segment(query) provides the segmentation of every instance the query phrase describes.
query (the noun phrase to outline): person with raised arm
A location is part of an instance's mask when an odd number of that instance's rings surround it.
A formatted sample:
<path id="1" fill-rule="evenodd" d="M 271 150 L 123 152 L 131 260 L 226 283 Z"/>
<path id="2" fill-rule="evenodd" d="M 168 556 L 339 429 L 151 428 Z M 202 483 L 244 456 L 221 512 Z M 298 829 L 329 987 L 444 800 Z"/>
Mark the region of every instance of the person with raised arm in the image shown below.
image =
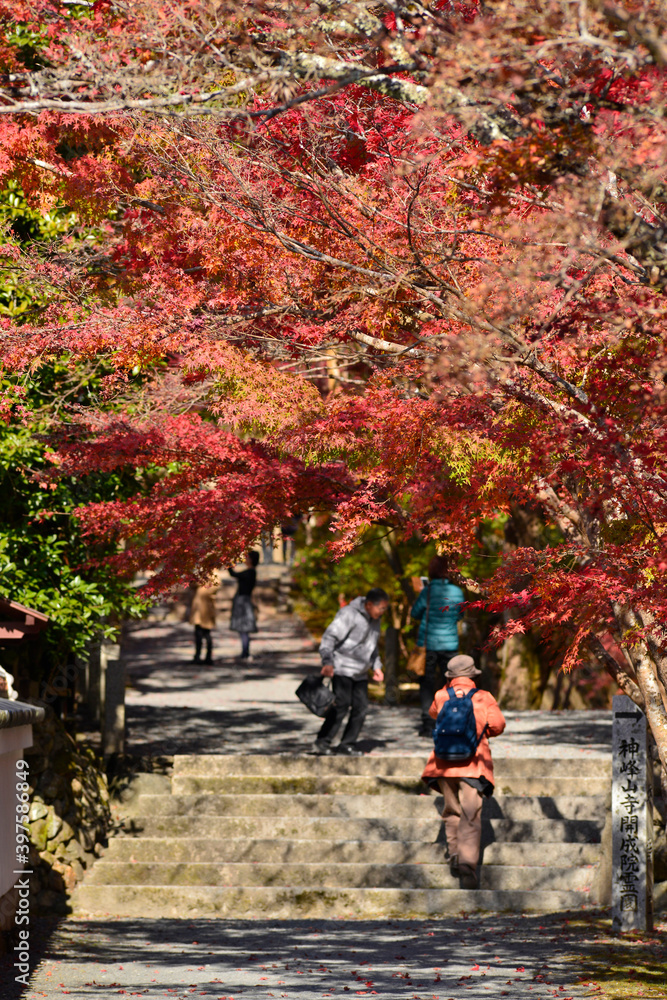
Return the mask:
<path id="1" fill-rule="evenodd" d="M 232 603 L 230 629 L 238 632 L 241 642 L 241 660 L 250 660 L 250 636 L 257 631 L 255 610 L 252 600 L 252 595 L 256 582 L 257 575 L 256 568 L 259 562 L 259 553 L 254 550 L 249 550 L 246 556 L 245 569 L 237 571 L 230 567 L 228 571 L 237 582 L 237 590 Z"/>

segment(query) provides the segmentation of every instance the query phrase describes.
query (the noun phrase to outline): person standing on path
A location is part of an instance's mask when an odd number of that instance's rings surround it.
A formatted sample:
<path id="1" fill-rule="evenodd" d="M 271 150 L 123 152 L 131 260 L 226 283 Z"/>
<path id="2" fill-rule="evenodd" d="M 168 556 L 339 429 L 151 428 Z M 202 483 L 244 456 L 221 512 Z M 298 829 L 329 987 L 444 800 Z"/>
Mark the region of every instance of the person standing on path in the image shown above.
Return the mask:
<path id="1" fill-rule="evenodd" d="M 474 756 L 468 761 L 448 762 L 437 757 L 434 749 L 430 755 L 421 779 L 429 786 L 441 791 L 444 797 L 444 809 L 443 814 L 452 876 L 460 878 L 462 888 L 473 889 L 478 887 L 477 868 L 480 858 L 482 798 L 493 794 L 493 765 L 488 738 L 500 735 L 505 729 L 505 719 L 494 697 L 489 692 L 477 689 L 472 697 L 477 733 L 479 742 Z M 475 689 L 473 677 L 480 674 L 471 656 L 457 654 L 449 662 L 446 674 L 448 682 L 447 688 L 437 691 L 430 709 L 430 718 L 436 719 L 448 698 L 464 696 Z"/>
<path id="2" fill-rule="evenodd" d="M 211 632 L 216 623 L 216 614 L 215 599 L 220 583 L 219 578 L 216 572 L 211 582 L 196 588 L 191 607 L 190 624 L 194 625 L 195 633 L 195 654 L 193 658 L 193 663 L 203 663 L 210 666 L 213 662 L 212 653 L 212 641 Z M 201 658 L 202 645 L 206 642 L 206 654 L 203 662 Z"/>
<path id="3" fill-rule="evenodd" d="M 237 580 L 237 590 L 232 603 L 230 629 L 238 632 L 241 640 L 241 659 L 246 660 L 250 658 L 250 634 L 257 632 L 257 626 L 254 606 L 252 602 L 252 595 L 256 582 L 256 567 L 259 562 L 259 553 L 253 549 L 246 554 L 245 569 L 241 571 L 237 571 L 230 567 L 228 571 L 232 577 Z"/>
<path id="4" fill-rule="evenodd" d="M 423 588 L 411 610 L 411 616 L 420 621 L 417 644 L 426 648 L 425 674 L 419 679 L 421 716 L 419 736 L 432 737 L 433 725 L 429 712 L 435 693 L 445 684 L 445 671 L 450 660 L 459 651 L 458 622 L 463 615 L 462 607 L 466 597 L 461 588 L 451 583 L 447 578 L 449 566 L 445 556 L 434 556 L 428 566 L 429 583 Z"/>
<path id="5" fill-rule="evenodd" d="M 359 756 L 363 753 L 355 748 L 355 744 L 361 731 L 368 707 L 368 673 L 371 668 L 374 681 L 381 682 L 384 678 L 378 647 L 381 619 L 389 604 L 388 594 L 380 588 L 373 588 L 365 597 L 359 596 L 348 605 L 341 608 L 325 631 L 320 644 L 323 676 L 333 678 L 332 684 L 335 701 L 325 717 L 314 747 L 317 754 L 328 755 L 334 753 L 331 744 L 347 713 L 351 709 L 348 721 L 335 753 L 351 756 Z"/>

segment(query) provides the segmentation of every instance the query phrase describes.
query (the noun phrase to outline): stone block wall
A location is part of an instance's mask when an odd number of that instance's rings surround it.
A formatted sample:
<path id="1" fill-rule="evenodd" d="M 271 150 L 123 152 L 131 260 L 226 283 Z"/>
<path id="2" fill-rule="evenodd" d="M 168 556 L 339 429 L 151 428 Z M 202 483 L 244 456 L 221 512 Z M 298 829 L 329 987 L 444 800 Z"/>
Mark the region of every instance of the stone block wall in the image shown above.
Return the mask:
<path id="1" fill-rule="evenodd" d="M 67 895 L 103 850 L 111 820 L 108 786 L 102 763 L 91 749 L 76 743 L 49 709 L 45 721 L 34 731 L 34 746 L 25 754 L 30 770 L 31 803 L 28 818 L 32 845 L 30 861 L 34 872 L 31 883 L 31 910 L 36 916 L 67 911 Z"/>

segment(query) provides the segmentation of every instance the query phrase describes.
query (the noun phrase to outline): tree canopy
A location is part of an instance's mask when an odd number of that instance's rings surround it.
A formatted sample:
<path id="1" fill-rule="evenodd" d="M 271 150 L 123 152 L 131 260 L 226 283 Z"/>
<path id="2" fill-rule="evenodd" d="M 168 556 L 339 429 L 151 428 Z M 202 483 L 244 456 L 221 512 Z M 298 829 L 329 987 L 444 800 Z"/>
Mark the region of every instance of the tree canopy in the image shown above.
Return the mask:
<path id="1" fill-rule="evenodd" d="M 21 246 L 9 233 L 1 252 L 5 272 L 32 284 L 36 302 L 30 314 L 3 319 L 3 362 L 11 372 L 29 372 L 66 354 L 72 361 L 104 357 L 112 411 L 70 408 L 57 445 L 52 475 L 155 466 L 161 475 L 132 499 L 87 503 L 79 512 L 84 532 L 106 542 L 124 542 L 112 560 L 124 570 L 150 569 L 156 590 L 238 555 L 260 530 L 309 507 L 334 511 L 335 553 L 350 550 L 371 524 L 421 537 L 467 560 L 485 521 L 518 505 L 536 512 L 552 533 L 519 545 L 481 586 L 481 600 L 506 614 L 499 638 L 533 627 L 569 634 L 568 669 L 587 643 L 647 713 L 667 768 L 667 658 L 665 386 L 666 187 L 666 11 L 658 2 L 431 3 L 120 3 L 66 4 L 45 1 L 7 8 L 0 126 L 3 177 L 19 184 L 29 205 L 66 206 L 78 220 L 50 246 Z M 608 655 L 600 640 L 610 634 L 627 650 L 626 658 Z"/>

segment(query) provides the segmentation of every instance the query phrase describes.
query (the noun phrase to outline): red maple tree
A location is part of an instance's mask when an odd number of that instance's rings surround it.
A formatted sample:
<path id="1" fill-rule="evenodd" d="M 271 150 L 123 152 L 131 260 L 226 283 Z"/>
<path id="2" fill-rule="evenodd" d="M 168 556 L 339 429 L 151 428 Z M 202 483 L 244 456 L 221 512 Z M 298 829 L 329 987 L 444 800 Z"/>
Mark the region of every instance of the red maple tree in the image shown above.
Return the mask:
<path id="1" fill-rule="evenodd" d="M 664 11 L 658 3 L 531 4 L 517 1 L 478 11 L 474 4 L 285 4 L 195 5 L 98 3 L 68 19 L 45 2 L 32 71 L 17 40 L 4 53 L 3 168 L 35 203 L 66 202 L 95 230 L 95 239 L 21 255 L 12 244 L 4 248 L 6 265 L 48 293 L 48 304 L 31 323 L 4 324 L 3 357 L 17 371 L 56 355 L 105 358 L 113 414 L 73 413 L 58 445 L 57 462 L 69 472 L 128 465 L 161 470 L 152 487 L 129 503 L 98 505 L 80 512 L 89 532 L 125 540 L 118 565 L 154 569 L 156 588 L 239 554 L 261 529 L 309 506 L 335 510 L 338 552 L 354 545 L 369 524 L 383 523 L 406 535 L 417 532 L 463 557 L 475 549 L 481 522 L 520 503 L 537 511 L 550 530 L 550 544 L 520 546 L 480 588 L 485 602 L 509 613 L 501 637 L 533 627 L 571 636 L 564 668 L 569 669 L 587 645 L 646 711 L 667 773 L 667 659 L 665 383 L 665 297 L 667 258 Z M 611 634 L 626 653 L 623 662 L 605 652 Z M 13 18 L 38 30 L 28 9 Z"/>

